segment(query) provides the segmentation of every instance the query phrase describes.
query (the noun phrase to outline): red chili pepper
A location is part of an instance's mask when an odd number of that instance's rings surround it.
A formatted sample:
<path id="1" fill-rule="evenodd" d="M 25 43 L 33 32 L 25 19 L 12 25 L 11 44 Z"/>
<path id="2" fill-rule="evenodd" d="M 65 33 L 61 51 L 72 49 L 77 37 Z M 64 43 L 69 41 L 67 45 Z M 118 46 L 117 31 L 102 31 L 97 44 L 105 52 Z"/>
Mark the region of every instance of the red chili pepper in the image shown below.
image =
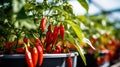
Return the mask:
<path id="1" fill-rule="evenodd" d="M 18 53 L 22 53 L 22 55 L 25 51 L 25 49 L 23 48 L 16 48 L 16 52 Z"/>
<path id="2" fill-rule="evenodd" d="M 44 51 L 44 47 L 43 46 L 40 42 L 39 44 L 43 51 Z"/>
<path id="3" fill-rule="evenodd" d="M 55 26 L 54 28 L 53 35 L 54 36 L 53 39 L 53 44 L 52 42 L 53 46 L 56 42 L 59 32 L 59 27 Z"/>
<path id="4" fill-rule="evenodd" d="M 47 43 L 50 44 L 52 43 L 53 39 L 53 34 L 54 33 L 50 32 Z"/>
<path id="5" fill-rule="evenodd" d="M 48 27 L 48 31 L 51 31 L 52 27 L 51 23 Z"/>
<path id="6" fill-rule="evenodd" d="M 46 47 L 46 52 L 50 53 L 49 52 L 51 51 L 52 47 L 53 46 L 49 45 Z"/>
<path id="7" fill-rule="evenodd" d="M 56 49 L 52 52 L 55 54 L 60 53 L 59 50 L 60 49 Z"/>
<path id="8" fill-rule="evenodd" d="M 50 35 L 50 31 L 47 31 L 46 36 L 45 43 L 47 44 L 49 40 Z"/>
<path id="9" fill-rule="evenodd" d="M 45 46 L 48 46 L 48 44 L 51 44 L 53 40 L 53 34 L 51 30 L 52 26 L 51 23 L 48 27 L 48 30 L 46 34 L 46 38 L 45 42 L 47 45 Z"/>
<path id="10" fill-rule="evenodd" d="M 43 33 L 44 31 L 46 26 L 47 18 L 43 18 L 41 21 L 40 26 L 42 30 Z"/>
<path id="11" fill-rule="evenodd" d="M 59 51 L 60 54 L 61 52 L 61 46 L 56 46 L 56 49 L 60 50 Z"/>
<path id="12" fill-rule="evenodd" d="M 24 42 L 25 43 L 27 44 L 28 42 L 28 38 L 26 37 L 25 36 L 23 40 Z"/>
<path id="13" fill-rule="evenodd" d="M 36 48 L 37 47 L 33 47 L 31 51 L 32 59 L 34 67 L 36 67 L 38 59 L 38 52 Z"/>
<path id="14" fill-rule="evenodd" d="M 39 45 L 41 44 L 37 43 L 35 45 L 37 49 L 38 53 L 38 66 L 41 66 L 43 62 L 43 48 Z"/>
<path id="15" fill-rule="evenodd" d="M 26 50 L 25 55 L 26 61 L 28 65 L 28 67 L 34 67 L 31 54 L 28 49 L 26 45 L 25 47 L 26 48 L 25 52 Z"/>
<path id="16" fill-rule="evenodd" d="M 60 35 L 62 39 L 63 41 L 64 39 L 64 25 L 60 25 Z"/>
<path id="17" fill-rule="evenodd" d="M 30 43 L 28 41 L 27 46 L 28 50 L 31 51 Z"/>
<path id="18" fill-rule="evenodd" d="M 6 42 L 5 45 L 5 49 L 9 50 L 10 48 L 10 42 Z"/>
<path id="19" fill-rule="evenodd" d="M 61 47 L 60 46 L 56 46 L 54 51 L 52 52 L 55 53 L 61 53 Z"/>
<path id="20" fill-rule="evenodd" d="M 66 59 L 68 67 L 72 67 L 72 59 L 73 58 L 69 57 Z"/>
<path id="21" fill-rule="evenodd" d="M 38 38 L 36 38 L 35 41 L 36 43 L 40 43 L 40 39 Z"/>

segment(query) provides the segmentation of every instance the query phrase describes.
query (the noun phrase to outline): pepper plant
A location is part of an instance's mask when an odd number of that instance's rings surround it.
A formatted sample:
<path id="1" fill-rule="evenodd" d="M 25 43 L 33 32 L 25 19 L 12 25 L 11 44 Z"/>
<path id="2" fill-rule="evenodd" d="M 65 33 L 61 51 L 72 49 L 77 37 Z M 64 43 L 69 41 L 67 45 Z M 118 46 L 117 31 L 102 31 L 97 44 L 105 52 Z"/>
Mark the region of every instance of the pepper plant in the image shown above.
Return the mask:
<path id="1" fill-rule="evenodd" d="M 1 29 L 0 38 L 0 50 L 3 51 L 3 54 L 23 53 L 24 53 L 24 51 L 28 61 L 29 58 L 30 59 L 28 55 L 29 53 L 28 51 L 33 48 L 36 47 L 38 51 L 38 55 L 41 57 L 43 57 L 44 56 L 40 54 L 42 50 L 44 54 L 45 53 L 69 53 L 70 51 L 69 47 L 66 45 L 67 41 L 70 45 L 71 42 L 75 47 L 79 53 L 83 60 L 86 66 L 86 59 L 85 59 L 83 51 L 80 45 L 80 44 L 85 43 L 89 44 L 94 50 L 94 48 L 90 42 L 87 38 L 85 38 L 79 25 L 81 23 L 82 23 L 80 19 L 78 19 L 78 17 L 74 15 L 72 7 L 68 0 L 53 0 L 51 1 L 47 0 L 43 0 L 43 2 L 38 2 L 34 0 L 1 0 L 0 5 L 0 16 L 1 14 L 0 21 L 0 31 Z M 77 0 L 86 10 L 87 12 L 88 10 L 88 5 L 86 1 L 84 0 Z M 42 60 L 39 59 L 40 63 L 37 65 L 41 65 Z M 30 62 L 26 62 L 29 64 L 31 63 Z M 43 46 L 38 46 L 40 44 Z M 30 64 L 32 65 L 34 65 L 35 64 Z"/>

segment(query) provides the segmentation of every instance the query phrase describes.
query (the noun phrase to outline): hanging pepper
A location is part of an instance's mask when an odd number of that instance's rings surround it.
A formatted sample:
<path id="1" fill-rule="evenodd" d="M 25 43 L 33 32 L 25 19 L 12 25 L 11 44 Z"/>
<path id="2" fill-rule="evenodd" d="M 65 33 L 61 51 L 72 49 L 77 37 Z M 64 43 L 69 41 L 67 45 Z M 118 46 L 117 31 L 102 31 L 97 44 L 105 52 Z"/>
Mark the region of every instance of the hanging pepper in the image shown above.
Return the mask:
<path id="1" fill-rule="evenodd" d="M 21 47 L 23 48 L 16 48 L 16 52 L 22 54 L 25 52 L 25 48 Z"/>
<path id="2" fill-rule="evenodd" d="M 68 67 L 72 67 L 72 58 L 71 57 L 67 57 L 66 62 L 67 60 L 67 65 Z"/>
<path id="3" fill-rule="evenodd" d="M 32 57 L 32 59 L 34 67 L 36 67 L 38 59 L 38 52 L 36 48 L 37 47 L 33 47 L 31 51 Z"/>
<path id="4" fill-rule="evenodd" d="M 45 43 L 46 43 L 46 47 L 52 43 L 53 39 L 53 34 L 51 30 L 52 26 L 51 23 L 48 27 L 48 30 L 46 34 L 46 38 Z"/>
<path id="5" fill-rule="evenodd" d="M 34 67 L 31 54 L 28 49 L 26 45 L 25 46 L 25 55 L 26 61 L 28 65 L 28 67 Z"/>
<path id="6" fill-rule="evenodd" d="M 37 44 L 36 42 L 35 47 L 37 48 L 38 54 L 38 66 L 41 66 L 43 62 L 43 49 L 38 42 Z"/>
<path id="7" fill-rule="evenodd" d="M 42 30 L 43 33 L 44 31 L 46 26 L 47 18 L 42 18 L 40 25 L 40 26 Z"/>
<path id="8" fill-rule="evenodd" d="M 49 43 L 46 48 L 46 52 L 50 53 L 49 52 L 51 51 L 52 47 Z"/>
<path id="9" fill-rule="evenodd" d="M 48 31 L 51 31 L 52 27 L 51 23 L 48 27 Z"/>
<path id="10" fill-rule="evenodd" d="M 36 38 L 35 41 L 36 43 L 40 43 L 40 39 L 38 38 Z"/>
<path id="11" fill-rule="evenodd" d="M 52 32 L 50 32 L 49 37 L 47 42 L 49 43 L 47 44 L 51 44 L 53 40 L 53 36 L 54 37 Z"/>
<path id="12" fill-rule="evenodd" d="M 47 44 L 49 40 L 50 35 L 50 31 L 48 31 L 46 32 L 46 36 L 45 43 Z"/>
<path id="13" fill-rule="evenodd" d="M 60 46 L 56 46 L 54 51 L 52 52 L 55 53 L 61 53 L 61 47 Z"/>
<path id="14" fill-rule="evenodd" d="M 59 32 L 59 27 L 55 26 L 54 29 L 53 34 L 54 38 L 53 36 L 53 40 L 52 44 L 54 45 L 56 42 Z"/>
<path id="15" fill-rule="evenodd" d="M 23 42 L 27 44 L 28 42 L 28 38 L 26 37 L 24 37 Z"/>
<path id="16" fill-rule="evenodd" d="M 60 35 L 62 39 L 63 41 L 64 39 L 64 25 L 60 25 Z"/>

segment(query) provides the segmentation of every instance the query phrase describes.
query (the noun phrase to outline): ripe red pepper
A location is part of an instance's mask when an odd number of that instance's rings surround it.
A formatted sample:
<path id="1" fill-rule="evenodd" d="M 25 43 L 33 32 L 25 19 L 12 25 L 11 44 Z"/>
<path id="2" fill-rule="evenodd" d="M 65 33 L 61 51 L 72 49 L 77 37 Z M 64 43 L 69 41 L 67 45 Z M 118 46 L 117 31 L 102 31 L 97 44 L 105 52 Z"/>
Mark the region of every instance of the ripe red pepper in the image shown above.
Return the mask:
<path id="1" fill-rule="evenodd" d="M 55 49 L 53 52 L 53 54 L 55 54 L 60 53 L 59 49 Z"/>
<path id="2" fill-rule="evenodd" d="M 61 53 L 61 47 L 60 46 L 56 46 L 54 51 L 52 52 L 55 53 Z"/>
<path id="3" fill-rule="evenodd" d="M 31 51 L 30 43 L 28 41 L 27 46 L 28 50 Z"/>
<path id="4" fill-rule="evenodd" d="M 33 47 L 31 51 L 32 59 L 34 67 L 36 67 L 38 59 L 38 52 L 36 48 L 37 47 Z"/>
<path id="5" fill-rule="evenodd" d="M 53 39 L 53 44 L 52 42 L 53 46 L 56 42 L 59 32 L 59 27 L 55 26 L 54 28 L 53 35 L 54 36 Z"/>
<path id="6" fill-rule="evenodd" d="M 53 34 L 54 33 L 50 32 L 47 43 L 50 44 L 52 43 L 53 39 Z"/>
<path id="7" fill-rule="evenodd" d="M 50 31 L 47 31 L 46 36 L 45 43 L 47 44 L 49 40 L 50 35 Z"/>
<path id="8" fill-rule="evenodd" d="M 64 25 L 60 25 L 60 35 L 62 39 L 63 41 L 64 39 Z"/>
<path id="9" fill-rule="evenodd" d="M 35 47 L 37 48 L 38 54 L 38 66 L 41 66 L 43 62 L 43 49 L 38 42 L 37 44 L 36 42 Z"/>
<path id="10" fill-rule="evenodd" d="M 28 65 L 28 67 L 34 67 L 31 54 L 28 49 L 26 45 L 25 47 L 26 48 L 25 52 L 26 50 L 25 55 L 26 61 Z"/>
<path id="11" fill-rule="evenodd" d="M 47 18 L 43 18 L 41 21 L 40 26 L 42 30 L 43 33 L 44 31 L 46 26 Z"/>
<path id="12" fill-rule="evenodd" d="M 49 45 L 46 47 L 46 52 L 50 53 L 49 52 L 51 51 L 52 47 L 53 46 Z"/>
<path id="13" fill-rule="evenodd" d="M 5 45 L 5 49 L 9 50 L 10 48 L 10 42 L 6 42 Z"/>
<path id="14" fill-rule="evenodd" d="M 25 43 L 27 44 L 28 42 L 28 38 L 26 37 L 25 36 L 23 40 L 24 42 Z"/>
<path id="15" fill-rule="evenodd" d="M 68 67 L 72 67 L 72 59 L 73 58 L 69 57 L 66 59 Z"/>
<path id="16" fill-rule="evenodd" d="M 42 44 L 40 42 L 39 44 L 42 49 L 43 52 L 44 50 L 44 48 Z"/>
<path id="17" fill-rule="evenodd" d="M 40 39 L 38 38 L 36 38 L 35 41 L 36 43 L 40 43 Z"/>
<path id="18" fill-rule="evenodd" d="M 52 43 L 53 39 L 53 34 L 51 30 L 52 26 L 51 23 L 48 27 L 48 30 L 46 34 L 46 41 L 45 39 L 46 46 L 47 46 Z"/>
<path id="19" fill-rule="evenodd" d="M 59 53 L 61 53 L 61 49 L 62 51 L 61 46 L 56 46 L 56 49 L 60 50 L 59 51 Z"/>
<path id="20" fill-rule="evenodd" d="M 48 27 L 48 31 L 51 31 L 52 27 L 51 23 Z"/>
<path id="21" fill-rule="evenodd" d="M 23 48 L 16 48 L 16 52 L 18 53 L 22 53 L 22 55 L 25 51 L 25 49 Z"/>

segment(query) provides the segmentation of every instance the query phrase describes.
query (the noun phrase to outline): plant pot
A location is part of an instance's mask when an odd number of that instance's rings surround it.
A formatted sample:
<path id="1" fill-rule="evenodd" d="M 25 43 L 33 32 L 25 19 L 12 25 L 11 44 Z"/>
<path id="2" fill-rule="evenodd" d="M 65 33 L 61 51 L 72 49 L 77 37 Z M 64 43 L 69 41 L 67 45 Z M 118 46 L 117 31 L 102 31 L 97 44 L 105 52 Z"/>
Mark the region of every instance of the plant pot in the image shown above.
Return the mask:
<path id="1" fill-rule="evenodd" d="M 44 54 L 44 59 L 43 63 L 41 67 L 67 67 L 66 58 L 68 57 L 72 57 L 73 59 L 73 67 L 76 67 L 77 58 L 78 54 L 77 52 L 73 52 L 69 54 Z M 26 63 L 24 54 L 14 54 L 12 55 L 0 55 L 0 67 L 27 67 L 27 63 Z"/>

